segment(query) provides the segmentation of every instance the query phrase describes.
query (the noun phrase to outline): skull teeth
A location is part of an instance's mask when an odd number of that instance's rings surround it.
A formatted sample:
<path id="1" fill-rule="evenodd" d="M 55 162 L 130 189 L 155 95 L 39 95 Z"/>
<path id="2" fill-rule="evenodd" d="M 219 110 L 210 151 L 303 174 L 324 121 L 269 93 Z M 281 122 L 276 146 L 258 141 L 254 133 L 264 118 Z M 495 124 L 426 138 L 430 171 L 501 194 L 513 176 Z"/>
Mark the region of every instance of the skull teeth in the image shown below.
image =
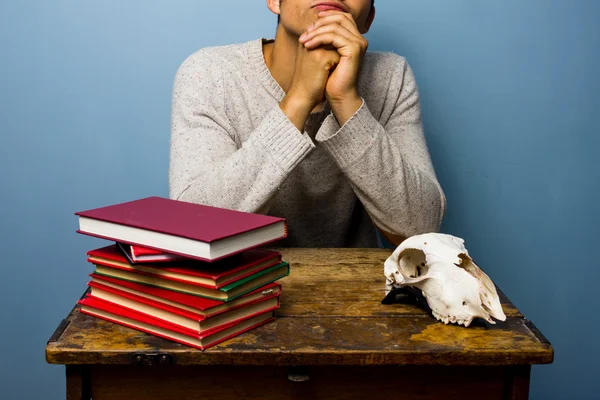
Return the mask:
<path id="1" fill-rule="evenodd" d="M 433 316 L 438 320 L 447 324 L 451 323 L 455 323 L 459 325 L 463 325 L 467 328 L 470 324 L 468 320 L 459 319 L 454 316 L 443 316 L 439 314 L 434 311 L 432 311 Z"/>

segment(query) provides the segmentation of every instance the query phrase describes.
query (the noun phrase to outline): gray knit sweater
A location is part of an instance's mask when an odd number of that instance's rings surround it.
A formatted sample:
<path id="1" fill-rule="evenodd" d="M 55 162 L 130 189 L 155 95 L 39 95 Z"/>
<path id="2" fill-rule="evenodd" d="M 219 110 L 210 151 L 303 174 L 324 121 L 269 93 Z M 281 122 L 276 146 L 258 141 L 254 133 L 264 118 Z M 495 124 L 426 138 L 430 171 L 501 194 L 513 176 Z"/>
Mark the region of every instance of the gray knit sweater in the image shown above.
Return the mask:
<path id="1" fill-rule="evenodd" d="M 373 223 L 383 230 L 406 237 L 416 234 L 438 230 L 445 210 L 445 197 L 436 179 L 423 134 L 418 91 L 413 74 L 405 59 L 395 54 L 368 52 L 365 56 L 359 81 L 359 93 L 364 101 L 362 107 L 341 128 L 327 104 L 323 111 L 311 114 L 301 134 L 278 106 L 285 94 L 267 69 L 262 49 L 263 39 L 248 43 L 201 49 L 183 62 L 176 75 L 173 96 L 169 182 L 171 198 L 220 207 L 280 216 L 288 219 L 289 237 L 278 245 L 301 247 L 375 247 L 377 241 Z"/>

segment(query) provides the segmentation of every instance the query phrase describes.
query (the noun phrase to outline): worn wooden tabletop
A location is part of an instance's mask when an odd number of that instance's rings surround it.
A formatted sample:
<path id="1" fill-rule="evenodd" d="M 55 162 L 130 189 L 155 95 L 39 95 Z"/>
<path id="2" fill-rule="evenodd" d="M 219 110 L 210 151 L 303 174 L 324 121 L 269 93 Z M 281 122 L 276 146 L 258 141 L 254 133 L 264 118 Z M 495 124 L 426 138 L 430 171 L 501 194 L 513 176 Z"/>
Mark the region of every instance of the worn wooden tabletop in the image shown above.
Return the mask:
<path id="1" fill-rule="evenodd" d="M 384 289 L 383 263 L 392 250 L 378 249 L 278 249 L 291 266 L 290 276 L 282 280 L 281 306 L 275 321 L 211 348 L 203 352 L 189 347 L 78 313 L 76 307 L 46 346 L 46 361 L 56 364 L 130 364 L 133 353 L 158 352 L 171 354 L 178 365 L 495 365 L 516 365 L 550 363 L 553 359 L 553 350 L 550 344 L 504 295 L 500 293 L 507 321 L 495 324 L 481 323 L 468 328 L 440 323 L 416 306 L 409 304 L 381 305 Z"/>

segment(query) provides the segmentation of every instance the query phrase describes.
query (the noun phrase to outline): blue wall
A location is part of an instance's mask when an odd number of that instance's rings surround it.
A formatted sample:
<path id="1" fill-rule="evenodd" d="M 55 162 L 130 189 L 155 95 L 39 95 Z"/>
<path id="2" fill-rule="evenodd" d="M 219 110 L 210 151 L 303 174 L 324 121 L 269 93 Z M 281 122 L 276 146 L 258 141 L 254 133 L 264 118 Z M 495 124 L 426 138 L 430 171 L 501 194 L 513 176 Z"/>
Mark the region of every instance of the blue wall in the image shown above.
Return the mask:
<path id="1" fill-rule="evenodd" d="M 600 145 L 599 113 L 600 107 L 600 1 L 508 0 L 497 2 L 474 0 L 377 0 L 379 13 L 369 37 L 372 49 L 392 50 L 408 57 L 420 84 L 429 146 L 450 207 L 442 230 L 464 237 L 471 253 L 523 312 L 552 342 L 557 352 L 554 365 L 533 367 L 532 399 L 580 399 L 596 397 L 600 390 L 595 359 L 600 356 L 596 297 L 600 266 L 592 238 L 600 222 L 596 206 L 600 200 L 598 149 Z M 3 323 L 0 332 L 0 399 L 64 399 L 63 368 L 44 363 L 44 344 L 62 317 L 71 309 L 84 288 L 89 270 L 84 253 L 99 242 L 76 234 L 75 211 L 151 195 L 167 195 L 167 178 L 171 84 L 178 64 L 197 48 L 273 35 L 276 20 L 262 3 L 240 0 L 224 2 L 127 0 L 71 1 L 18 0 L 0 2 L 0 149 L 1 191 L 0 234 L 3 263 L 0 291 Z"/>

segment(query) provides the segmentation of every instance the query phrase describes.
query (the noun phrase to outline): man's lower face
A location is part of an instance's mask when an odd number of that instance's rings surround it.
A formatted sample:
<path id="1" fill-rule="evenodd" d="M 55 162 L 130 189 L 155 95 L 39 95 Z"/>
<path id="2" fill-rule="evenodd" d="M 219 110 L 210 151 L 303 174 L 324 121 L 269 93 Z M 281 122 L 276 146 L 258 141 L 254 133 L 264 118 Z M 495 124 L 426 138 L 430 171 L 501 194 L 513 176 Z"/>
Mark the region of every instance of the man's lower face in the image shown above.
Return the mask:
<path id="1" fill-rule="evenodd" d="M 316 8 L 312 8 L 313 0 L 280 0 L 280 22 L 286 30 L 295 35 L 300 36 L 312 24 L 317 21 L 319 12 Z"/>
<path id="2" fill-rule="evenodd" d="M 284 23 L 284 28 L 295 35 L 299 36 L 306 31 L 306 29 L 318 19 L 319 12 L 324 11 L 334 11 L 347 12 L 351 14 L 355 20 L 359 28 L 366 23 L 372 4 L 372 0 L 348 0 L 344 1 L 334 0 L 280 0 L 280 23 Z"/>

